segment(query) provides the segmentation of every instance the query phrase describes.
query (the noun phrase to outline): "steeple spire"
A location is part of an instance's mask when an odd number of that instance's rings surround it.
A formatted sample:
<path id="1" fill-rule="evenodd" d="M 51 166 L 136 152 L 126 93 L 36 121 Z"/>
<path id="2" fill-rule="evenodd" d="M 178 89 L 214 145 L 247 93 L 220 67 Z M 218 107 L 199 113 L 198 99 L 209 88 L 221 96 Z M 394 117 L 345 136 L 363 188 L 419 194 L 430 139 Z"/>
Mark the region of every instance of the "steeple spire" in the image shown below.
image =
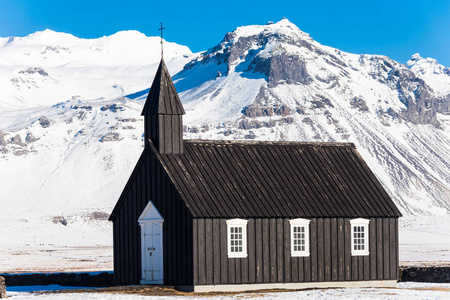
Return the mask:
<path id="1" fill-rule="evenodd" d="M 182 154 L 183 150 L 183 133 L 182 116 L 185 112 L 175 88 L 168 70 L 162 58 L 151 87 L 141 115 L 144 115 L 144 132 L 146 143 L 150 139 L 160 153 Z"/>

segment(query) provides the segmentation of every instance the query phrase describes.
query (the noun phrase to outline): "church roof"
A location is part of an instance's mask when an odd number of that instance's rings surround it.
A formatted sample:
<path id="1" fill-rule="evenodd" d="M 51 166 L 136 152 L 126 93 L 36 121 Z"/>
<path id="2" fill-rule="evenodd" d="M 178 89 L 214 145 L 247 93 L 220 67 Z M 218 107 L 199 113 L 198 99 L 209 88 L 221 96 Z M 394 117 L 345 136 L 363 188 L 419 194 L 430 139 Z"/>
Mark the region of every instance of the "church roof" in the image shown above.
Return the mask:
<path id="1" fill-rule="evenodd" d="M 145 116 L 152 115 L 162 114 L 169 115 L 181 115 L 186 114 L 184 110 L 169 73 L 163 59 L 162 58 L 151 87 L 145 104 L 141 114 Z"/>
<path id="2" fill-rule="evenodd" d="M 184 153 L 180 155 L 168 154 L 159 154 L 152 145 L 152 150 L 158 158 L 194 217 L 243 218 L 290 217 L 397 217 L 402 215 L 355 148 L 354 144 L 348 143 L 261 142 L 184 140 Z"/>

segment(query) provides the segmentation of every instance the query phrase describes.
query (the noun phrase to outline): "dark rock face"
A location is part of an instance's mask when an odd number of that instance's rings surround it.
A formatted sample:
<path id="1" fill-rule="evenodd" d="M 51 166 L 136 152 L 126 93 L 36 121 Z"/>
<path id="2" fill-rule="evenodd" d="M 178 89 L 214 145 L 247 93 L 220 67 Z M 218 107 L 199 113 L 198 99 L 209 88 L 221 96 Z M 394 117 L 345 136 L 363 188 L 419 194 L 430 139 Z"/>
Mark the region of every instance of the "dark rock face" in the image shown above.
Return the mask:
<path id="1" fill-rule="evenodd" d="M 394 85 L 398 92 L 399 100 L 406 106 L 406 110 L 400 114 L 401 118 L 414 124 L 431 124 L 435 126 L 440 126 L 436 116 L 438 105 L 438 101 L 434 95 L 433 97 L 431 88 L 421 79 L 416 76 L 413 72 L 406 68 L 398 68 L 390 71 L 387 81 L 391 86 Z"/>
<path id="2" fill-rule="evenodd" d="M 42 116 L 39 120 L 40 125 L 44 128 L 48 128 L 51 124 L 50 120 L 45 116 Z"/>
<path id="3" fill-rule="evenodd" d="M 267 106 L 263 105 L 253 104 L 251 105 L 243 108 L 241 112 L 245 116 L 252 118 L 267 116 L 272 116 L 277 115 L 282 116 L 286 116 L 291 114 L 291 109 L 288 107 L 283 105 L 279 106 Z"/>
<path id="4" fill-rule="evenodd" d="M 258 56 L 252 60 L 247 70 L 250 71 L 262 73 L 268 77 L 269 87 L 274 87 L 281 83 L 293 84 L 295 83 L 307 85 L 313 80 L 309 75 L 306 68 L 306 62 L 297 55 L 290 55 L 284 52 L 282 54 L 273 56 L 267 59 L 262 58 Z"/>
<path id="5" fill-rule="evenodd" d="M 438 113 L 446 114 L 450 114 L 450 94 L 445 97 L 438 98 L 436 102 L 436 109 Z"/>
<path id="6" fill-rule="evenodd" d="M 1 276 L 0 277 L 0 298 L 8 298 L 6 292 L 5 278 Z"/>

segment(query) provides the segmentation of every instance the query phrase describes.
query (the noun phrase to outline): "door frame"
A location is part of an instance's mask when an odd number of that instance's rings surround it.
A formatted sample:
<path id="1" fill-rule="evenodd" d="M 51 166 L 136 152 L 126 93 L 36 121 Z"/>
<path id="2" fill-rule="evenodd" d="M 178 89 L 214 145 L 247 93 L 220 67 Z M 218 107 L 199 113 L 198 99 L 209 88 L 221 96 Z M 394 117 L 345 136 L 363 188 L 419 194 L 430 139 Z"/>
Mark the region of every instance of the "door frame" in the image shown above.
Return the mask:
<path id="1" fill-rule="evenodd" d="M 163 226 L 164 219 L 154 205 L 152 201 L 149 202 L 142 213 L 138 220 L 139 226 L 140 224 L 141 234 L 141 279 L 140 284 L 164 284 L 164 263 Z M 160 237 L 161 253 L 160 257 L 161 261 L 161 280 L 156 280 L 154 281 L 150 280 L 146 280 L 145 275 L 145 268 L 147 260 L 145 245 L 145 228 L 150 225 L 157 225 L 160 229 L 161 234 Z"/>

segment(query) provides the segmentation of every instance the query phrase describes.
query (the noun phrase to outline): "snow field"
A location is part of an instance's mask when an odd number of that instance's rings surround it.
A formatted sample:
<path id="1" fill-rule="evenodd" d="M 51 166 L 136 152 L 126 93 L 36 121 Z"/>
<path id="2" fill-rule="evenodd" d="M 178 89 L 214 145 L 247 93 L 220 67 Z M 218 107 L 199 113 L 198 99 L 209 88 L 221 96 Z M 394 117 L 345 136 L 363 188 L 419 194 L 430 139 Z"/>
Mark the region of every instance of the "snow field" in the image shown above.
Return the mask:
<path id="1" fill-rule="evenodd" d="M 11 299 L 25 300 L 30 299 L 63 299 L 67 300 L 98 299 L 100 300 L 105 299 L 168 299 L 180 298 L 187 299 L 219 299 L 223 300 L 228 299 L 309 299 L 313 300 L 318 299 L 450 299 L 450 284 L 440 284 L 424 283 L 406 282 L 398 284 L 398 288 L 391 288 L 331 289 L 320 289 L 290 292 L 267 292 L 245 293 L 230 295 L 205 295 L 197 296 L 193 295 L 173 296 L 149 296 L 122 294 L 104 293 L 83 293 L 79 294 L 75 293 L 53 294 L 36 294 L 25 292 L 11 292 L 7 291 Z M 59 288 L 57 286 L 49 288 Z M 29 287 L 31 291 L 34 287 Z"/>

